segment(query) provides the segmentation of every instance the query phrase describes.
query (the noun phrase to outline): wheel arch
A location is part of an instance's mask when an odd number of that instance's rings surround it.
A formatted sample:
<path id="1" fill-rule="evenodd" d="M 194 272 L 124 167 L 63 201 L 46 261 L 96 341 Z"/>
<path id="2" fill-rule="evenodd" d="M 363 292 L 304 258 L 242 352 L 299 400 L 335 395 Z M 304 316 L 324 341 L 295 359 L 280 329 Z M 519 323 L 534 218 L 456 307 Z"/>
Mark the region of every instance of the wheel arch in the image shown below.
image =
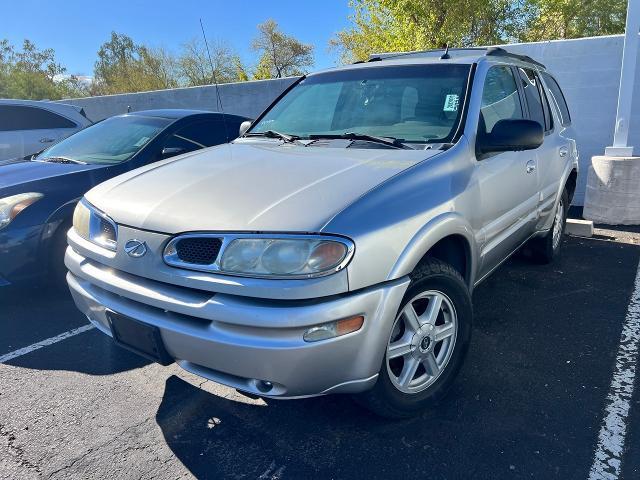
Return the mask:
<path id="1" fill-rule="evenodd" d="M 470 290 L 473 288 L 477 266 L 478 250 L 473 231 L 467 221 L 461 215 L 449 212 L 435 218 L 420 229 L 404 249 L 390 273 L 389 280 L 411 274 L 417 266 L 427 258 L 437 258 L 451 265 L 460 273 Z"/>

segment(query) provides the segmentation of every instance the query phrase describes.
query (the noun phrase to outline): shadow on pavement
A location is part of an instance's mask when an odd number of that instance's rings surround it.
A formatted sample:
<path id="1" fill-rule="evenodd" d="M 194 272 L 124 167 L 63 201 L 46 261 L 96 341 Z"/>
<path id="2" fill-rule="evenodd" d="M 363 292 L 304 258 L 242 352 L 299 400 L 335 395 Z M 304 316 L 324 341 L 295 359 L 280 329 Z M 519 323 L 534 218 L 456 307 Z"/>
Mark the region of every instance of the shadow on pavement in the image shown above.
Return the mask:
<path id="1" fill-rule="evenodd" d="M 475 323 L 469 357 L 450 393 L 439 408 L 411 421 L 393 422 L 374 417 L 343 395 L 291 401 L 240 402 L 216 396 L 174 377 L 168 378 L 156 419 L 168 445 L 180 461 L 198 478 L 450 478 L 586 478 L 590 467 L 623 320 L 635 276 L 640 250 L 634 245 L 597 240 L 568 239 L 562 259 L 552 266 L 533 265 L 521 258 L 513 259 L 474 293 Z"/>

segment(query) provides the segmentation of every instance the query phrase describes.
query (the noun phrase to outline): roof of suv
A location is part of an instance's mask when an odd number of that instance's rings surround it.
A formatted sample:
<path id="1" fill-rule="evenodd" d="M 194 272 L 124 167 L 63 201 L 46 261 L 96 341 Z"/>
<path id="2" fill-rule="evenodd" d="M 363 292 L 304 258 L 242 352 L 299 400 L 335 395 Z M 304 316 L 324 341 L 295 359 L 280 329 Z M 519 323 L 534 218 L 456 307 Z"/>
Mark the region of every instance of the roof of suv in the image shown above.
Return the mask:
<path id="1" fill-rule="evenodd" d="M 459 64 L 471 64 L 486 61 L 492 61 L 498 63 L 506 63 L 526 64 L 543 70 L 547 68 L 541 63 L 525 55 L 521 55 L 510 52 L 500 47 L 480 47 L 476 48 L 456 48 L 406 52 L 395 52 L 372 54 L 368 60 L 358 62 L 338 68 L 341 69 L 364 68 L 376 66 L 393 66 L 421 64 L 440 64 L 444 62 L 449 62 Z"/>

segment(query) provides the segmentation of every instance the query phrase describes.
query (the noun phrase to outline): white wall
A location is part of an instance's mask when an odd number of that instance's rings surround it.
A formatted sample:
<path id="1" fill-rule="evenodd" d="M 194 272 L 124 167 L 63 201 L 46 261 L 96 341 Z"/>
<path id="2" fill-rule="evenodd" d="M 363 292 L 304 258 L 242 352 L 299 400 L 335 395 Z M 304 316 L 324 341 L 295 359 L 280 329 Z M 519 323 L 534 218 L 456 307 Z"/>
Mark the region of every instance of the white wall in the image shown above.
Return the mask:
<path id="1" fill-rule="evenodd" d="M 570 108 L 577 136 L 581 168 L 574 204 L 583 205 L 586 176 L 591 156 L 604 153 L 604 148 L 612 144 L 616 110 L 623 42 L 623 35 L 581 39 L 505 45 L 507 49 L 515 53 L 526 54 L 546 65 L 550 72 L 555 75 L 564 91 Z M 95 120 L 126 112 L 129 105 L 133 111 L 152 108 L 190 108 L 216 110 L 215 88 L 210 86 L 67 100 L 63 102 L 83 106 L 90 119 Z M 254 118 L 295 79 L 283 79 L 220 85 L 220 91 L 225 111 Z M 640 105 L 640 82 L 636 82 L 629 142 L 637 147 L 636 154 L 640 154 L 640 109 L 635 107 Z M 636 73 L 636 79 L 640 78 L 640 68 Z"/>

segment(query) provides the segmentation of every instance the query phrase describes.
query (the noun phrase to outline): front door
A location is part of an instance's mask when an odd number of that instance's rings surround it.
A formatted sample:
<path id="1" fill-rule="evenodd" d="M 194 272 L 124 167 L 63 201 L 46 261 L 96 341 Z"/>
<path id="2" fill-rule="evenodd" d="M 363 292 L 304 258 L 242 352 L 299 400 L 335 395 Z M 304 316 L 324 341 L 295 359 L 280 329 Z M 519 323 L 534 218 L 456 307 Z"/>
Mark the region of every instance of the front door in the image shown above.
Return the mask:
<path id="1" fill-rule="evenodd" d="M 531 234 L 535 224 L 539 199 L 538 190 L 536 150 L 529 151 L 496 153 L 483 156 L 477 155 L 476 176 L 478 183 L 480 203 L 478 210 L 481 221 L 481 247 L 480 278 L 486 275 L 527 239 Z M 520 119 L 527 118 L 525 105 L 521 98 L 513 70 L 510 66 L 492 66 L 488 71 L 484 85 L 477 137 L 480 141 L 482 136 L 490 133 L 494 125 L 501 119 Z"/>

